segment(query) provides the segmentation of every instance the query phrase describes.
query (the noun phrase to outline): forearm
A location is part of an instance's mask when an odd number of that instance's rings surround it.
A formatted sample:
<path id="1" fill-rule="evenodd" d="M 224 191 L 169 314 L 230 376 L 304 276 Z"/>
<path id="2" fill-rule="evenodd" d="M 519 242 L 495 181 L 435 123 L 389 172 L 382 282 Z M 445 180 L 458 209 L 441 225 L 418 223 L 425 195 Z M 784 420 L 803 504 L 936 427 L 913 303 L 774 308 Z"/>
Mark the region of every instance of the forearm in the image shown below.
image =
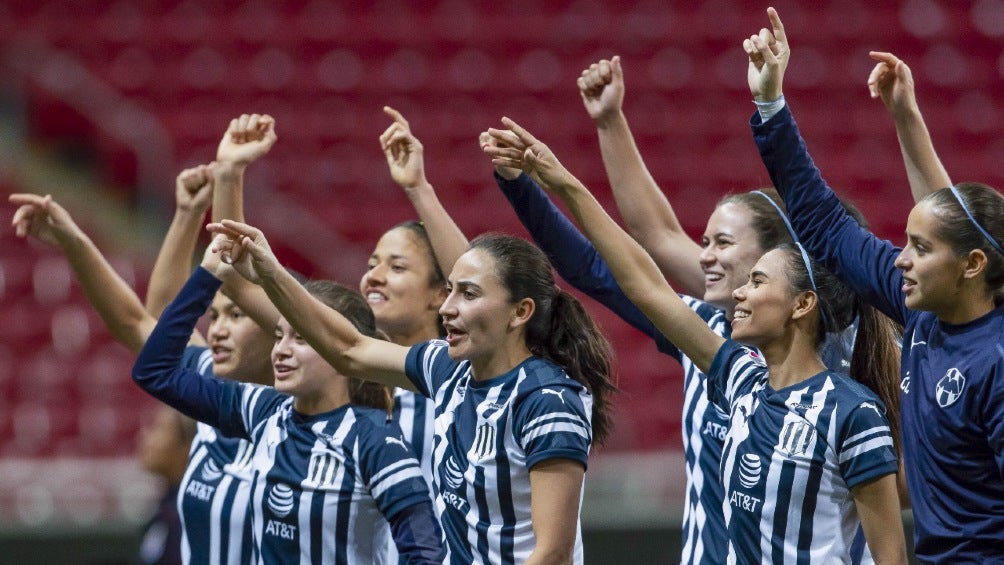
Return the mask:
<path id="1" fill-rule="evenodd" d="M 562 197 L 579 224 L 605 260 L 617 282 L 626 295 L 652 322 L 661 333 L 694 361 L 699 368 L 706 371 L 723 340 L 714 334 L 699 316 L 691 310 L 667 283 L 653 260 L 620 226 L 609 217 L 597 201 L 577 179 L 570 178 L 566 184 L 556 190 Z"/>
<path id="2" fill-rule="evenodd" d="M 231 271 L 231 275 L 225 278 L 221 291 L 237 305 L 244 313 L 252 318 L 258 326 L 268 332 L 272 332 L 276 326 L 280 317 L 279 311 L 262 288 L 249 282 Z"/>
<path id="3" fill-rule="evenodd" d="M 936 190 L 952 186 L 951 180 L 937 154 L 924 119 L 917 105 L 895 116 L 896 131 L 904 161 L 911 190 L 915 202 Z"/>
<path id="4" fill-rule="evenodd" d="M 442 532 L 431 501 L 427 500 L 408 507 L 401 511 L 390 520 L 392 535 L 399 554 L 408 564 L 442 564 L 446 556 L 446 551 L 442 539 Z"/>
<path id="5" fill-rule="evenodd" d="M 98 313 L 115 340 L 134 352 L 139 351 L 153 328 L 156 321 L 146 310 L 136 293 L 115 271 L 90 238 L 81 233 L 79 237 L 61 240 L 60 244 L 89 302 Z"/>
<path id="6" fill-rule="evenodd" d="M 416 186 L 405 189 L 410 201 L 428 233 L 437 262 L 445 276 L 449 275 L 454 265 L 459 258 L 468 249 L 468 242 L 466 237 L 443 206 L 434 189 L 427 181 Z"/>
<path id="7" fill-rule="evenodd" d="M 182 366 L 182 359 L 188 340 L 198 320 L 208 307 L 221 282 L 201 267 L 194 271 L 177 296 L 167 307 L 138 354 L 132 373 L 134 382 L 154 397 L 168 404 L 189 416 L 214 426 L 219 427 L 220 399 L 223 393 L 220 382 L 214 379 L 202 377 L 197 371 Z"/>
<path id="8" fill-rule="evenodd" d="M 144 307 L 154 317 L 159 317 L 165 308 L 181 289 L 192 269 L 192 261 L 202 227 L 205 213 L 187 209 L 176 209 L 175 213 L 157 257 L 152 271 Z"/>
<path id="9" fill-rule="evenodd" d="M 243 182 L 246 165 L 224 161 L 216 164 L 213 169 L 214 183 L 212 214 L 212 221 L 217 223 L 224 219 L 229 219 L 240 222 L 244 222 L 243 192 Z"/>
<path id="10" fill-rule="evenodd" d="M 646 167 L 623 112 L 618 112 L 596 124 L 602 158 L 618 209 L 631 235 L 652 257 L 665 275 L 676 282 L 682 292 L 697 296 L 703 295 L 704 289 L 703 274 L 699 265 L 700 248 L 684 231 L 670 203 Z"/>

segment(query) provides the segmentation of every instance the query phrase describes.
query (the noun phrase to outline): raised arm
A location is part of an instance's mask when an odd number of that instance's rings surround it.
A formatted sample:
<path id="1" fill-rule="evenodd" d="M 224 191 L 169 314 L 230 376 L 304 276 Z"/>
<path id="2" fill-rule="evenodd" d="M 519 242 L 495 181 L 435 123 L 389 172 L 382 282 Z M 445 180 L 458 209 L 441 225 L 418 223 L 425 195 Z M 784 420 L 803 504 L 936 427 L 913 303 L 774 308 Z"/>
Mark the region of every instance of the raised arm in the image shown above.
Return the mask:
<path id="1" fill-rule="evenodd" d="M 403 188 L 413 205 L 429 236 L 434 254 L 442 272 L 448 276 L 458 258 L 467 250 L 468 240 L 442 205 L 433 187 L 426 178 L 424 166 L 424 147 L 411 131 L 408 121 L 395 109 L 385 106 L 383 111 L 395 121 L 379 137 L 381 148 L 385 154 L 391 175 L 395 182 Z"/>
<path id="2" fill-rule="evenodd" d="M 224 219 L 223 223 L 211 223 L 207 228 L 218 236 L 213 241 L 213 250 L 221 254 L 221 259 L 247 280 L 262 287 L 279 312 L 302 337 L 330 364 L 344 374 L 412 390 L 417 389 L 405 375 L 405 363 L 409 348 L 363 335 L 343 316 L 314 297 L 279 264 L 261 231 L 249 225 Z"/>
<path id="3" fill-rule="evenodd" d="M 914 82 L 910 68 L 892 53 L 871 51 L 869 55 L 877 62 L 868 79 L 868 86 L 872 98 L 880 97 L 893 118 L 913 197 L 916 202 L 935 191 L 952 185 L 949 175 L 939 159 L 917 102 Z"/>
<path id="4" fill-rule="evenodd" d="M 484 150 L 493 156 L 493 162 L 498 165 L 521 168 L 531 174 L 541 185 L 562 198 L 586 235 L 593 243 L 606 262 L 624 293 L 653 322 L 657 328 L 703 371 L 707 372 L 714 357 L 724 340 L 713 332 L 699 316 L 693 312 L 668 284 L 652 259 L 633 239 L 612 220 L 584 186 L 562 166 L 547 147 L 510 119 L 502 118 L 508 130 L 488 130 L 492 135 L 501 141 L 497 147 L 489 147 Z"/>
<path id="5" fill-rule="evenodd" d="M 625 89 L 620 57 L 616 56 L 609 60 L 601 60 L 582 72 L 578 84 L 585 108 L 596 125 L 603 162 L 619 211 L 630 233 L 654 259 L 666 277 L 675 282 L 681 292 L 695 296 L 702 296 L 705 290 L 704 275 L 699 262 L 700 246 L 689 237 L 683 229 L 670 203 L 649 172 L 635 142 L 622 108 Z"/>
<path id="6" fill-rule="evenodd" d="M 29 236 L 61 249 L 75 273 L 88 300 L 101 317 L 114 339 L 132 351 L 137 353 L 149 336 L 157 320 L 149 314 L 135 292 L 115 271 L 90 238 L 77 226 L 68 212 L 48 195 L 44 197 L 32 194 L 13 194 L 8 197 L 10 202 L 19 206 L 13 217 L 12 224 L 18 237 L 24 238 Z"/>
<path id="7" fill-rule="evenodd" d="M 194 253 L 202 228 L 206 212 L 212 203 L 213 191 L 213 177 L 209 165 L 201 165 L 183 170 L 177 177 L 175 190 L 176 202 L 175 213 L 152 270 L 144 306 L 152 316 L 158 317 L 183 286 L 191 270 Z"/>
<path id="8" fill-rule="evenodd" d="M 277 140 L 275 120 L 270 115 L 244 114 L 231 121 L 218 146 L 216 160 L 212 168 L 214 187 L 212 213 L 212 222 L 229 219 L 241 222 L 245 219 L 243 201 L 244 174 L 248 166 L 269 152 Z M 221 290 L 261 327 L 271 332 L 279 318 L 279 313 L 260 287 L 249 283 L 231 270 L 221 272 L 224 284 Z"/>

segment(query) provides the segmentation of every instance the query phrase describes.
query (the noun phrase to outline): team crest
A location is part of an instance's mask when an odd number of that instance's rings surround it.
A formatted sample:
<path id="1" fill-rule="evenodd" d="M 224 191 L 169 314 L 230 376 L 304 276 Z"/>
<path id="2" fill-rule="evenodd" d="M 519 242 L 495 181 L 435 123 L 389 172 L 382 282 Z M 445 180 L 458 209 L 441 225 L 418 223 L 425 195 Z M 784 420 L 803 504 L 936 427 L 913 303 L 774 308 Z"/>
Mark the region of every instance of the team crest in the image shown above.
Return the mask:
<path id="1" fill-rule="evenodd" d="M 307 477 L 303 484 L 313 486 L 314 488 L 323 487 L 331 487 L 337 484 L 335 480 L 340 466 L 339 461 L 332 454 L 324 452 L 314 452 L 311 456 L 308 466 Z"/>
<path id="2" fill-rule="evenodd" d="M 943 409 L 955 403 L 961 396 L 964 389 L 966 380 L 964 375 L 956 368 L 952 368 L 946 374 L 937 384 L 936 397 L 939 404 Z"/>
<path id="3" fill-rule="evenodd" d="M 473 444 L 469 456 L 472 461 L 482 461 L 494 457 L 496 452 L 496 436 L 497 434 L 495 426 L 489 422 L 484 422 L 478 426 Z"/>
<path id="4" fill-rule="evenodd" d="M 812 437 L 812 426 L 808 423 L 804 421 L 789 421 L 785 425 L 781 433 L 777 447 L 789 457 L 801 455 L 805 454 L 808 450 Z"/>

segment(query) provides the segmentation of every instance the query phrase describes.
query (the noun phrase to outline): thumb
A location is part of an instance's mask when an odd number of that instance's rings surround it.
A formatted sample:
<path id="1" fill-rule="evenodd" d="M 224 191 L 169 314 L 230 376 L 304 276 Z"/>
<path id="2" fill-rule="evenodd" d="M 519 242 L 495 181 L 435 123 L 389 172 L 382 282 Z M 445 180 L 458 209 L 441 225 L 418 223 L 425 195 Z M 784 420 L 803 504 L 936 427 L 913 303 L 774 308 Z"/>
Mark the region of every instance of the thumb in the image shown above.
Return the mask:
<path id="1" fill-rule="evenodd" d="M 619 82 L 623 82 L 623 72 L 621 64 L 621 60 L 619 55 L 615 55 L 611 60 L 611 67 L 614 80 Z"/>

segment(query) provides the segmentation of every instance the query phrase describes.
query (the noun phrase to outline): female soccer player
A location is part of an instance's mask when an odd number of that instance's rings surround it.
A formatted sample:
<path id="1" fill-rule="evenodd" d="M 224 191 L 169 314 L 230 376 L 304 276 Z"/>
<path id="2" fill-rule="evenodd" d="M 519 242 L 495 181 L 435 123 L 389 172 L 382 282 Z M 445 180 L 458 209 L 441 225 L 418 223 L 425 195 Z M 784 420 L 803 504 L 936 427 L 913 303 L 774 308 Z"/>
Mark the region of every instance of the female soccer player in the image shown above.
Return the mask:
<path id="1" fill-rule="evenodd" d="M 880 397 L 845 375 L 827 370 L 817 354 L 829 328 L 847 324 L 853 297 L 827 273 L 814 268 L 796 246 L 786 245 L 770 251 L 756 262 L 745 285 L 736 290 L 732 338 L 760 349 L 758 354 L 718 335 L 669 286 L 650 257 L 608 216 L 580 182 L 563 168 L 548 148 L 510 120 L 503 119 L 509 130 L 489 130 L 501 146 L 485 148 L 497 165 L 522 168 L 565 201 L 608 265 L 627 296 L 650 318 L 657 328 L 707 375 L 710 399 L 730 416 L 721 469 L 729 541 L 728 562 L 750 563 L 799 556 L 825 562 L 847 561 L 859 518 L 875 560 L 905 561 L 905 544 L 901 530 L 886 525 L 900 517 L 896 486 L 897 457 Z M 884 374 L 877 371 L 858 378 L 874 382 Z"/>
<path id="2" fill-rule="evenodd" d="M 262 233 L 251 226 L 227 221 L 209 227 L 233 238 L 217 249 L 249 280 L 261 284 L 280 311 L 310 344 L 342 371 L 389 385 L 414 389 L 435 400 L 436 411 L 434 459 L 439 507 L 452 562 L 530 563 L 582 562 L 578 514 L 590 445 L 601 442 L 609 431 L 608 395 L 614 389 L 609 380 L 608 346 L 579 302 L 555 286 L 552 271 L 542 252 L 522 239 L 499 235 L 480 236 L 457 262 L 449 278 L 450 293 L 440 310 L 447 331 L 446 342 L 435 340 L 408 348 L 366 337 L 334 311 L 310 297 L 300 285 L 279 268 Z"/>
<path id="3" fill-rule="evenodd" d="M 763 161 L 788 206 L 794 227 L 810 251 L 876 307 L 905 325 L 901 389 L 904 466 L 915 520 L 915 550 L 920 561 L 932 563 L 982 563 L 999 560 L 1001 553 L 1000 535 L 1004 528 L 1004 384 L 1004 352 L 1001 348 L 1004 319 L 1001 290 L 1004 279 L 1004 197 L 985 184 L 965 183 L 937 191 L 921 200 L 911 211 L 906 226 L 907 244 L 901 249 L 850 224 L 810 157 L 782 93 L 783 76 L 790 54 L 785 30 L 775 10 L 767 10 L 772 26 L 742 42 L 749 59 L 749 87 L 760 108 L 750 121 Z"/>
<path id="4" fill-rule="evenodd" d="M 413 563 L 441 563 L 445 555 L 428 488 L 415 457 L 394 424 L 388 422 L 389 394 L 381 386 L 347 378 L 325 362 L 282 318 L 277 324 L 272 354 L 275 388 L 202 377 L 181 363 L 187 337 L 222 283 L 213 274 L 218 257 L 207 252 L 207 257 L 162 316 L 137 358 L 132 377 L 139 385 L 159 399 L 231 436 L 246 438 L 252 445 L 250 464 L 253 474 L 250 500 L 253 519 L 254 560 L 259 563 L 371 563 L 383 561 L 391 531 L 401 556 Z M 312 295 L 346 316 L 354 328 L 370 337 L 377 335 L 371 311 L 360 294 L 326 281 L 313 281 L 306 284 Z"/>

